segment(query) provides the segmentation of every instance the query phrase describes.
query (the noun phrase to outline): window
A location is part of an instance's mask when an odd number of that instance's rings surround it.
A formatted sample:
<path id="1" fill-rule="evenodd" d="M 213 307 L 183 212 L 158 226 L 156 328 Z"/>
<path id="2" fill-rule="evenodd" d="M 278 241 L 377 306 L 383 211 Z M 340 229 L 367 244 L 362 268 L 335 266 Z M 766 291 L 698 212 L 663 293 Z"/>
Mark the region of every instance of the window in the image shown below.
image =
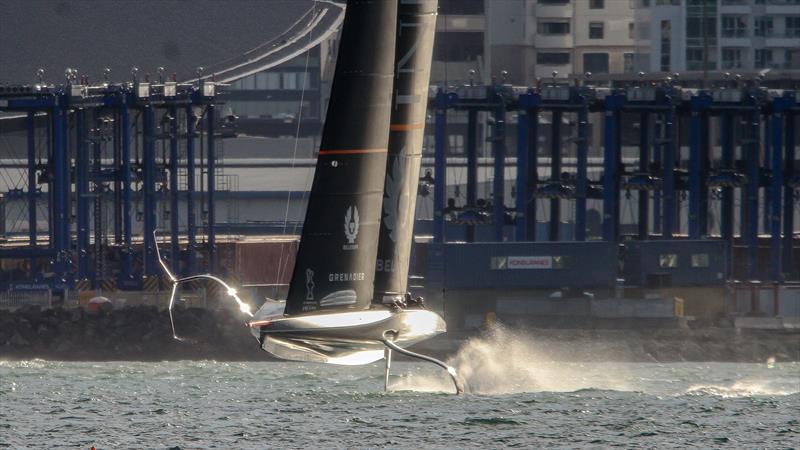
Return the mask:
<path id="1" fill-rule="evenodd" d="M 650 40 L 651 30 L 651 23 L 646 21 L 639 21 L 634 27 L 636 34 L 635 38 L 643 40 Z"/>
<path id="2" fill-rule="evenodd" d="M 242 89 L 247 90 L 254 90 L 255 88 L 255 77 L 253 74 L 242 79 Z"/>
<path id="3" fill-rule="evenodd" d="M 281 74 L 274 72 L 267 72 L 266 89 L 271 90 L 277 90 L 281 89 Z"/>
<path id="4" fill-rule="evenodd" d="M 434 59 L 438 61 L 459 62 L 463 62 L 474 61 L 483 55 L 484 43 L 484 34 L 481 32 L 446 32 L 437 34 L 435 42 Z"/>
<path id="5" fill-rule="evenodd" d="M 774 28 L 773 25 L 773 18 L 771 17 L 759 16 L 761 17 L 755 17 L 754 22 L 754 35 L 762 37 L 769 37 L 773 35 Z"/>
<path id="6" fill-rule="evenodd" d="M 758 69 L 768 68 L 772 67 L 773 53 L 771 49 L 755 49 L 755 68 Z"/>
<path id="7" fill-rule="evenodd" d="M 448 154 L 464 154 L 465 149 L 464 144 L 464 135 L 460 134 L 449 134 L 448 137 Z"/>
<path id="8" fill-rule="evenodd" d="M 800 37 L 800 16 L 787 16 L 785 19 L 785 25 L 786 37 Z"/>
<path id="9" fill-rule="evenodd" d="M 633 73 L 634 71 L 634 54 L 632 53 L 624 53 L 623 56 L 623 71 L 626 73 Z"/>
<path id="10" fill-rule="evenodd" d="M 537 64 L 546 65 L 564 65 L 570 63 L 570 53 L 566 52 L 537 52 Z"/>
<path id="11" fill-rule="evenodd" d="M 689 17 L 687 20 L 687 28 L 686 33 L 688 46 L 695 46 L 716 45 L 717 35 L 717 21 L 716 17 L 706 17 L 705 19 L 698 17 Z"/>
<path id="12" fill-rule="evenodd" d="M 722 37 L 735 38 L 745 37 L 747 28 L 746 23 L 746 16 L 740 16 L 724 15 L 722 18 Z"/>
<path id="13" fill-rule="evenodd" d="M 704 59 L 703 55 L 704 53 L 702 48 L 687 48 L 686 52 L 687 70 L 703 70 L 702 64 L 703 66 Z"/>
<path id="14" fill-rule="evenodd" d="M 604 26 L 603 22 L 590 22 L 589 27 L 589 39 L 603 39 L 604 35 Z"/>
<path id="15" fill-rule="evenodd" d="M 710 267 L 709 258 L 709 254 L 705 253 L 698 254 L 691 254 L 691 267 L 696 268 L 706 268 Z"/>
<path id="16" fill-rule="evenodd" d="M 656 5 L 670 5 L 679 6 L 680 4 L 680 0 L 656 0 Z"/>
<path id="17" fill-rule="evenodd" d="M 255 73 L 255 88 L 258 90 L 264 90 L 266 89 L 267 81 L 267 73 L 265 72 Z"/>
<path id="18" fill-rule="evenodd" d="M 678 254 L 660 254 L 659 257 L 659 268 L 678 268 Z"/>
<path id="19" fill-rule="evenodd" d="M 794 49 L 786 49 L 784 52 L 784 68 L 789 69 L 800 69 L 800 50 Z"/>
<path id="20" fill-rule="evenodd" d="M 704 15 L 710 15 L 716 17 L 715 14 L 717 10 L 718 6 L 719 0 L 686 0 L 685 3 L 686 5 L 687 15 L 691 16 Z"/>
<path id="21" fill-rule="evenodd" d="M 298 89 L 298 82 L 297 84 L 298 79 L 297 74 L 292 72 L 284 72 L 282 75 L 282 83 L 283 89 L 295 90 Z"/>
<path id="22" fill-rule="evenodd" d="M 738 48 L 722 48 L 722 69 L 734 69 L 742 67 L 742 49 Z"/>
<path id="23" fill-rule="evenodd" d="M 244 117 L 250 117 L 255 118 L 259 117 L 283 119 L 294 119 L 298 113 L 298 101 L 230 101 L 228 104 L 237 115 Z M 302 106 L 303 116 L 310 114 L 310 102 L 304 101 Z"/>
<path id="24" fill-rule="evenodd" d="M 583 72 L 602 73 L 609 73 L 609 57 L 608 53 L 585 53 L 583 56 Z"/>
<path id="25" fill-rule="evenodd" d="M 629 22 L 628 25 L 628 35 L 629 39 L 635 39 L 635 26 L 634 22 Z"/>
<path id="26" fill-rule="evenodd" d="M 667 20 L 663 20 L 661 21 L 660 58 L 660 70 L 664 72 L 670 71 L 671 61 L 671 21 Z"/>
<path id="27" fill-rule="evenodd" d="M 589 8 L 592 9 L 604 9 L 604 0 L 590 0 L 589 4 Z"/>
<path id="28" fill-rule="evenodd" d="M 710 49 L 707 60 L 704 56 L 705 53 L 703 48 L 694 47 L 690 47 L 686 49 L 687 70 L 698 71 L 705 69 L 712 70 L 716 70 L 716 52 L 712 49 Z"/>
<path id="29" fill-rule="evenodd" d="M 545 35 L 555 35 L 570 34 L 570 21 L 540 21 L 538 24 L 538 34 Z"/>
<path id="30" fill-rule="evenodd" d="M 480 15 L 484 14 L 484 0 L 440 0 L 440 14 L 447 15 Z"/>

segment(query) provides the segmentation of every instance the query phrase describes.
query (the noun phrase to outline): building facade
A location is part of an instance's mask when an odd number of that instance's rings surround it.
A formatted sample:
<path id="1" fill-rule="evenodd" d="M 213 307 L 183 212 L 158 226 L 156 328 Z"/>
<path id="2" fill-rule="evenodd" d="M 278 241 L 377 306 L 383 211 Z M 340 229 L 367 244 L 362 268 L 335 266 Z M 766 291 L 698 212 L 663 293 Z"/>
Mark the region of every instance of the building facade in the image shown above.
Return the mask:
<path id="1" fill-rule="evenodd" d="M 433 82 L 455 84 L 469 79 L 471 70 L 475 71 L 476 81 L 488 82 L 506 72 L 507 81 L 513 84 L 532 85 L 537 79 L 551 77 L 555 70 L 560 78 L 591 72 L 596 73 L 617 73 L 632 72 L 634 51 L 632 2 L 626 0 L 441 0 L 433 78 Z"/>
<path id="2" fill-rule="evenodd" d="M 609 0 L 537 0 L 528 2 L 528 40 L 532 42 L 535 55 L 530 71 L 536 78 L 549 77 L 554 70 L 565 76 L 590 72 L 594 74 L 619 73 L 632 72 L 634 47 L 632 31 L 633 23 L 633 10 L 629 1 Z"/>
<path id="3" fill-rule="evenodd" d="M 320 134 L 324 108 L 323 94 L 327 92 L 327 84 L 322 80 L 324 61 L 322 48 L 318 46 L 308 52 L 274 68 L 246 76 L 232 82 L 228 88 L 227 103 L 238 117 L 238 130 L 244 134 L 262 136 L 294 136 L 298 131 L 298 121 L 300 124 L 299 133 L 303 136 Z"/>
<path id="4" fill-rule="evenodd" d="M 725 71 L 795 70 L 800 69 L 800 0 L 636 0 L 636 20 L 635 31 L 637 43 L 636 69 L 648 72 Z"/>

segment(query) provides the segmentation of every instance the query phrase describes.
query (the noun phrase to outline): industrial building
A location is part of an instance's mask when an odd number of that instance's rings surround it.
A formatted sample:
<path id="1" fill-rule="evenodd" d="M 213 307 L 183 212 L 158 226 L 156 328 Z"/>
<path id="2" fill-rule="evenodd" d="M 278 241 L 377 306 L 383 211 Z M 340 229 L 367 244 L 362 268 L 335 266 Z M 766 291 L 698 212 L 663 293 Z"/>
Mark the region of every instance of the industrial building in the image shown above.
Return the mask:
<path id="1" fill-rule="evenodd" d="M 662 73 L 602 75 L 629 71 L 634 47 L 631 35 L 632 12 L 629 2 L 499 1 L 496 9 L 479 0 L 442 2 L 417 213 L 415 256 L 412 271 L 436 307 L 444 308 L 454 328 L 476 326 L 487 313 L 517 319 L 539 315 L 598 314 L 717 317 L 724 314 L 800 315 L 800 250 L 796 127 L 800 118 L 797 78 L 726 77 L 716 68 L 705 78 Z M 156 291 L 165 286 L 155 259 L 154 229 L 171 239 L 163 249 L 172 267 L 183 273 L 217 271 L 246 285 L 279 286 L 286 282 L 313 172 L 317 133 L 326 102 L 326 78 L 342 8 L 334 3 L 280 2 L 287 15 L 268 37 L 244 26 L 244 41 L 215 55 L 190 54 L 191 45 L 176 41 L 182 64 L 173 69 L 159 57 L 148 61 L 146 69 L 113 68 L 109 74 L 49 68 L 36 80 L 36 66 L 0 72 L 0 138 L 3 223 L 2 284 L 9 292 L 46 291 L 69 298 L 76 291 Z M 551 19 L 571 24 L 569 36 L 540 35 Z M 77 12 L 65 1 L 51 11 L 54 19 Z M 568 53 L 567 63 L 554 67 L 543 54 Z M 603 47 L 591 42 L 602 27 Z M 613 310 L 599 308 L 598 302 L 614 302 Z M 52 55 L 52 65 L 70 65 Z M 638 313 L 629 305 L 651 305 Z M 487 33 L 497 33 L 487 47 Z"/>

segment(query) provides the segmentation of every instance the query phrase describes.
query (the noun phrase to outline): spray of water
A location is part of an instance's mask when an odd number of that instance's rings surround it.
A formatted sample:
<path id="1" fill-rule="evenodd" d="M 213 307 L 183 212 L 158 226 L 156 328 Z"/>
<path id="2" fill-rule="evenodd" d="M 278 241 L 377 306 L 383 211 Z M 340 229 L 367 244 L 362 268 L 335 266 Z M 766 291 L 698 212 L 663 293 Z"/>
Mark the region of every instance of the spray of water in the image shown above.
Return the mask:
<path id="1" fill-rule="evenodd" d="M 542 391 L 565 392 L 588 389 L 629 390 L 624 378 L 620 373 L 624 368 L 608 363 L 603 371 L 589 370 L 583 364 L 565 363 L 557 359 L 555 355 L 563 355 L 570 352 L 563 345 L 556 349 L 552 347 L 552 343 L 541 343 L 523 332 L 511 330 L 500 325 L 496 325 L 480 336 L 469 339 L 447 363 L 456 369 L 468 393 L 490 395 Z M 418 374 L 406 375 L 393 382 L 393 390 L 445 391 L 449 388 L 447 380 L 435 375 Z"/>
<path id="2" fill-rule="evenodd" d="M 528 392 L 569 392 L 589 390 L 640 392 L 660 396 L 707 395 L 723 397 L 778 396 L 800 394 L 800 386 L 797 382 L 800 366 L 796 363 L 777 364 L 772 357 L 762 365 L 731 366 L 725 363 L 626 363 L 627 355 L 623 347 L 601 339 L 594 342 L 538 337 L 497 325 L 482 334 L 465 342 L 447 363 L 456 369 L 464 384 L 466 393 L 485 395 L 497 395 Z M 410 367 L 392 380 L 391 389 L 430 392 L 448 392 L 452 389 L 449 380 L 436 372 L 426 371 L 424 367 Z"/>
<path id="3" fill-rule="evenodd" d="M 685 392 L 685 394 L 692 395 L 711 395 L 724 398 L 733 398 L 759 396 L 781 396 L 792 395 L 800 392 L 798 386 L 792 387 L 769 382 L 771 380 L 741 380 L 730 383 L 722 384 L 698 384 L 690 386 Z"/>

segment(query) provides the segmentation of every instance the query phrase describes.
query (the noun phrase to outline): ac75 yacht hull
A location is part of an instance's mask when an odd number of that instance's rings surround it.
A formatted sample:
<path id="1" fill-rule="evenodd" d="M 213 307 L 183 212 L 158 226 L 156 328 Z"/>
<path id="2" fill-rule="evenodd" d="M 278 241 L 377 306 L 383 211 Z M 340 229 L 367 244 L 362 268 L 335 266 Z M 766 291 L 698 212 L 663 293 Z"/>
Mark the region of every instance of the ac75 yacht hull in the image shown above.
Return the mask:
<path id="1" fill-rule="evenodd" d="M 445 332 L 446 326 L 442 318 L 434 312 L 423 309 L 412 309 L 394 310 L 387 308 L 377 307 L 369 310 L 311 314 L 287 317 L 281 315 L 254 319 L 249 324 L 264 350 L 279 358 L 298 361 L 317 362 L 346 365 L 356 365 L 369 363 L 383 359 L 387 340 L 402 349 Z"/>

